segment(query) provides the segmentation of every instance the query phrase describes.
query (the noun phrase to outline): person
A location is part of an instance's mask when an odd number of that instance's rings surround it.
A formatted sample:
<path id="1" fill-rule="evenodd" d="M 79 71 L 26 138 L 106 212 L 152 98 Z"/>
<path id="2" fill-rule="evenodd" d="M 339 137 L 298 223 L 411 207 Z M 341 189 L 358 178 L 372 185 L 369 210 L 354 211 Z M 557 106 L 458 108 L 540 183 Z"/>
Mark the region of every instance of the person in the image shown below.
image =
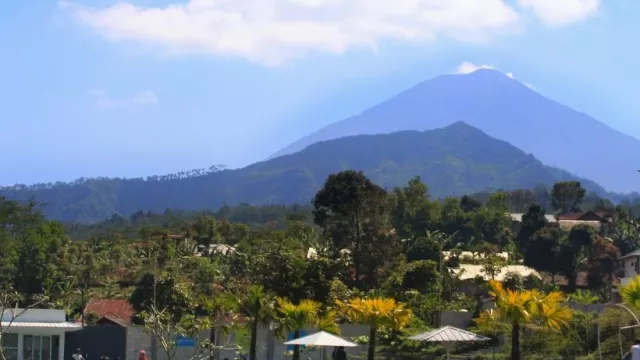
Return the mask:
<path id="1" fill-rule="evenodd" d="M 338 349 L 338 347 L 334 346 L 331 357 L 333 359 L 331 360 L 336 360 L 337 353 Z"/>
<path id="2" fill-rule="evenodd" d="M 106 353 L 104 352 L 103 352 L 100 357 L 99 360 L 110 360 Z"/>
<path id="3" fill-rule="evenodd" d="M 79 347 L 74 354 L 72 356 L 73 360 L 84 360 L 84 358 L 81 352 L 81 350 Z"/>
<path id="4" fill-rule="evenodd" d="M 336 354 L 336 360 L 347 360 L 346 353 L 343 346 L 340 346 L 337 351 Z"/>
<path id="5" fill-rule="evenodd" d="M 140 350 L 138 358 L 138 360 L 148 360 L 147 357 L 146 352 L 144 350 Z"/>
<path id="6" fill-rule="evenodd" d="M 629 352 L 631 356 L 630 359 L 633 360 L 640 360 L 640 338 L 637 338 L 634 343 L 631 347 Z"/>

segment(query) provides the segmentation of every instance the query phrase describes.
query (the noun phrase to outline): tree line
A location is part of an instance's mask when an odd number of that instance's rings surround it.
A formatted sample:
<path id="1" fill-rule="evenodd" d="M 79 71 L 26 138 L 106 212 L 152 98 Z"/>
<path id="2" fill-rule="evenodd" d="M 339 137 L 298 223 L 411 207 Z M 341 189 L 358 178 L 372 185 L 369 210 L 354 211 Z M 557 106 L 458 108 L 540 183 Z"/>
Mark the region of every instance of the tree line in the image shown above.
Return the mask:
<path id="1" fill-rule="evenodd" d="M 468 195 L 460 198 L 431 199 L 427 185 L 416 178 L 404 186 L 387 191 L 357 171 L 346 171 L 330 175 L 308 207 L 261 207 L 272 215 L 266 216 L 248 206 L 213 213 L 168 213 L 157 215 L 139 212 L 127 218 L 114 217 L 96 228 L 84 228 L 83 238 L 73 242 L 69 235 L 80 230 L 45 218 L 34 202 L 23 204 L 0 198 L 0 282 L 3 292 L 15 294 L 26 307 L 33 303 L 67 310 L 68 317 L 93 322 L 92 315 L 83 312 L 90 298 L 127 298 L 139 315 L 133 320 L 153 331 L 170 328 L 180 330 L 211 327 L 202 316 L 244 319 L 253 332 L 254 327 L 272 320 L 280 324 L 280 331 L 298 331 L 310 326 L 332 330 L 337 322 L 348 321 L 381 324 L 368 337 L 370 359 L 377 353 L 391 356 L 443 350 L 410 344 L 403 335 L 436 326 L 438 310 L 468 310 L 480 315 L 480 295 L 461 292 L 459 275 L 447 269 L 458 264 L 461 250 L 485 255 L 475 260 L 492 279 L 506 265 L 523 263 L 540 272 L 567 277 L 569 285 L 563 290 L 574 293 L 578 272 L 587 273 L 587 289 L 604 301 L 610 296 L 611 283 L 618 275 L 617 257 L 640 247 L 640 235 L 633 215 L 626 207 L 598 201 L 598 210 L 607 211 L 607 220 L 599 227 L 577 226 L 567 229 L 547 220 L 545 206 L 558 214 L 583 210 L 588 197 L 578 182 L 561 182 L 548 192 L 545 205 L 527 191 L 493 193 L 483 198 Z M 503 285 L 510 291 L 534 290 L 549 295 L 559 287 L 509 273 Z M 522 225 L 515 227 L 509 214 L 515 206 L 523 210 Z M 261 219 L 250 224 L 228 220 L 235 211 L 236 218 Z M 255 356 L 255 338 L 251 338 L 247 347 Z M 494 255 L 500 252 L 508 252 L 508 261 Z M 455 255 L 444 259 L 441 251 L 448 251 Z M 492 293 L 501 297 L 500 289 L 494 286 Z M 159 327 L 158 320 L 173 325 Z M 372 319 L 371 311 L 381 315 Z"/>

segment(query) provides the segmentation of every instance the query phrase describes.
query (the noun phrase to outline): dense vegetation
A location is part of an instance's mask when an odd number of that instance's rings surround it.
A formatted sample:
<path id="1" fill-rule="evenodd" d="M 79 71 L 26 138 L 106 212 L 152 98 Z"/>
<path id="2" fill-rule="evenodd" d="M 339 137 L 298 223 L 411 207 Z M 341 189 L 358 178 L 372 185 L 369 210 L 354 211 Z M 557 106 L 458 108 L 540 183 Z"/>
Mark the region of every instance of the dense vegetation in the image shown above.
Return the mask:
<path id="1" fill-rule="evenodd" d="M 224 205 L 251 204 L 307 204 L 329 174 L 347 169 L 360 169 L 377 184 L 388 189 L 405 184 L 417 174 L 430 185 L 436 198 L 487 191 L 532 188 L 537 185 L 550 186 L 557 181 L 580 180 L 566 172 L 545 166 L 533 157 L 505 142 L 494 139 L 474 128 L 463 123 L 457 123 L 446 128 L 424 132 L 403 132 L 385 135 L 357 136 L 318 143 L 296 154 L 284 156 L 237 170 L 225 170 L 218 167 L 190 174 L 142 179 L 87 179 L 68 184 L 42 184 L 34 186 L 17 186 L 0 189 L 0 195 L 16 200 L 24 201 L 34 198 L 45 205 L 44 212 L 48 217 L 64 221 L 90 223 L 102 220 L 114 214 L 128 216 L 139 210 L 161 212 L 166 209 L 185 210 L 217 209 Z M 606 196 L 605 190 L 593 182 L 581 180 L 585 190 Z"/>
<path id="2" fill-rule="evenodd" d="M 611 284 L 618 274 L 617 257 L 640 247 L 640 228 L 628 210 L 599 199 L 594 206 L 607 211 L 607 220 L 597 229 L 582 224 L 568 229 L 547 221 L 544 205 L 555 212 L 580 211 L 585 203 L 585 191 L 578 182 L 559 182 L 545 195 L 522 191 L 492 193 L 483 202 L 469 196 L 435 201 L 420 178 L 412 178 L 406 185 L 387 191 L 359 172 L 347 171 L 329 175 L 313 198 L 310 211 L 294 207 L 226 208 L 221 212 L 190 214 L 168 212 L 158 215 L 139 212 L 126 219 L 118 216 L 96 227 L 73 228 L 82 241 L 71 241 L 63 224 L 46 219 L 32 203 L 18 203 L 0 197 L 0 277 L 2 306 L 39 304 L 66 309 L 70 317 L 91 321 L 91 314 L 83 314 L 84 304 L 94 297 L 128 299 L 139 313 L 136 319 L 152 332 L 160 328 L 185 332 L 213 326 L 206 318 L 245 319 L 237 324 L 248 329 L 251 338 L 244 352 L 255 355 L 255 326 L 275 321 L 283 334 L 311 327 L 335 331 L 337 321 L 372 324 L 369 338 L 369 360 L 376 356 L 422 358 L 443 354 L 443 348 L 407 341 L 406 336 L 437 325 L 437 311 L 466 309 L 479 315 L 477 327 L 491 337 L 505 332 L 510 340 L 498 353 L 511 353 L 512 359 L 526 358 L 572 358 L 590 355 L 597 350 L 589 333 L 596 324 L 585 315 L 572 315 L 556 285 L 507 273 L 503 284 L 474 281 L 480 291 L 472 293 L 464 291 L 458 273 L 446 270 L 462 262 L 458 251 L 467 250 L 483 254 L 474 260 L 490 278 L 497 276 L 505 265 L 523 263 L 545 273 L 564 276 L 568 280 L 563 290 L 574 294 L 578 272 L 586 273 L 587 283 L 581 285 L 602 302 L 611 298 Z M 522 224 L 516 228 L 507 212 L 515 206 L 525 209 Z M 495 298 L 498 310 L 482 314 L 480 306 L 485 295 Z M 233 246 L 233 251 L 207 251 L 212 243 Z M 254 226 L 229 221 L 243 216 Z M 501 251 L 509 253 L 508 261 L 494 255 Z M 441 250 L 452 251 L 455 255 L 443 259 Z M 458 349 L 463 352 L 480 349 L 477 345 Z M 293 358 L 300 358 L 300 349 L 296 348 Z M 562 331 L 561 337 L 545 334 Z M 316 254 L 308 257 L 310 247 Z"/>

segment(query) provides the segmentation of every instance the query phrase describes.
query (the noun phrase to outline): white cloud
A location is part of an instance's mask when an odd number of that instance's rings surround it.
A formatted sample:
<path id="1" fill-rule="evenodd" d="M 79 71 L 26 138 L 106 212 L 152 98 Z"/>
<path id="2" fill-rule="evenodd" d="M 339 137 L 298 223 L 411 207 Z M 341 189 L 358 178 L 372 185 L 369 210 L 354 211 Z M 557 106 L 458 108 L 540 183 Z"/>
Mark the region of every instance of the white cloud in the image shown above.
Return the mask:
<path id="1" fill-rule="evenodd" d="M 469 74 L 478 70 L 483 69 L 498 70 L 494 67 L 486 64 L 482 65 L 477 65 L 470 62 L 462 62 L 455 70 L 455 74 Z M 526 86 L 532 89 L 535 89 L 533 85 L 528 83 L 523 82 L 516 78 L 512 72 L 506 72 L 505 75 L 515 80 L 519 81 Z"/>
<path id="2" fill-rule="evenodd" d="M 145 45 L 166 55 L 199 54 L 240 57 L 265 64 L 275 64 L 313 52 L 339 54 L 353 48 L 375 49 L 380 40 L 411 41 L 433 40 L 444 37 L 469 42 L 487 41 L 499 33 L 508 33 L 521 27 L 519 10 L 530 10 L 547 21 L 558 22 L 560 18 L 574 18 L 585 13 L 585 4 L 597 0 L 519 0 L 520 8 L 511 7 L 512 0 L 379 0 L 173 0 L 180 1 L 166 6 L 147 7 L 121 2 L 102 8 L 80 6 L 66 1 L 59 2 L 59 7 L 109 40 L 116 42 L 128 41 Z M 560 15 L 555 15 L 554 10 L 562 11 Z"/>
<path id="3" fill-rule="evenodd" d="M 518 4 L 523 8 L 531 10 L 539 18 L 546 24 L 550 26 L 558 26 L 565 25 L 579 21 L 589 17 L 595 15 L 599 9 L 601 0 L 518 0 Z"/>
<path id="4" fill-rule="evenodd" d="M 88 92 L 93 99 L 94 105 L 99 108 L 116 108 L 134 106 L 155 105 L 159 104 L 157 97 L 151 90 L 145 90 L 135 93 L 131 97 L 122 99 L 117 99 L 110 96 L 106 90 L 102 89 L 94 89 Z"/>

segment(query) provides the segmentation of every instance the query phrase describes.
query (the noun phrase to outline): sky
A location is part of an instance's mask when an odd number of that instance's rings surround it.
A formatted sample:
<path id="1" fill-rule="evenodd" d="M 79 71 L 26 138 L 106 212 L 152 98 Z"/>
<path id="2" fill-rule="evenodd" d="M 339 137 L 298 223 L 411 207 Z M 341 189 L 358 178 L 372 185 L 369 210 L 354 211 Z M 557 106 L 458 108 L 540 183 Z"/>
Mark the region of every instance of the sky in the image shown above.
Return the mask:
<path id="1" fill-rule="evenodd" d="M 480 66 L 501 70 L 548 97 L 590 115 L 627 134 L 640 137 L 640 74 L 637 70 L 640 53 L 635 36 L 640 30 L 640 0 L 431 0 L 101 0 L 34 1 L 0 1 L 0 185 L 72 180 L 82 177 L 137 177 L 208 167 L 217 163 L 236 168 L 264 159 L 294 141 L 322 127 L 358 113 L 421 81 L 443 74 L 472 71 Z"/>

